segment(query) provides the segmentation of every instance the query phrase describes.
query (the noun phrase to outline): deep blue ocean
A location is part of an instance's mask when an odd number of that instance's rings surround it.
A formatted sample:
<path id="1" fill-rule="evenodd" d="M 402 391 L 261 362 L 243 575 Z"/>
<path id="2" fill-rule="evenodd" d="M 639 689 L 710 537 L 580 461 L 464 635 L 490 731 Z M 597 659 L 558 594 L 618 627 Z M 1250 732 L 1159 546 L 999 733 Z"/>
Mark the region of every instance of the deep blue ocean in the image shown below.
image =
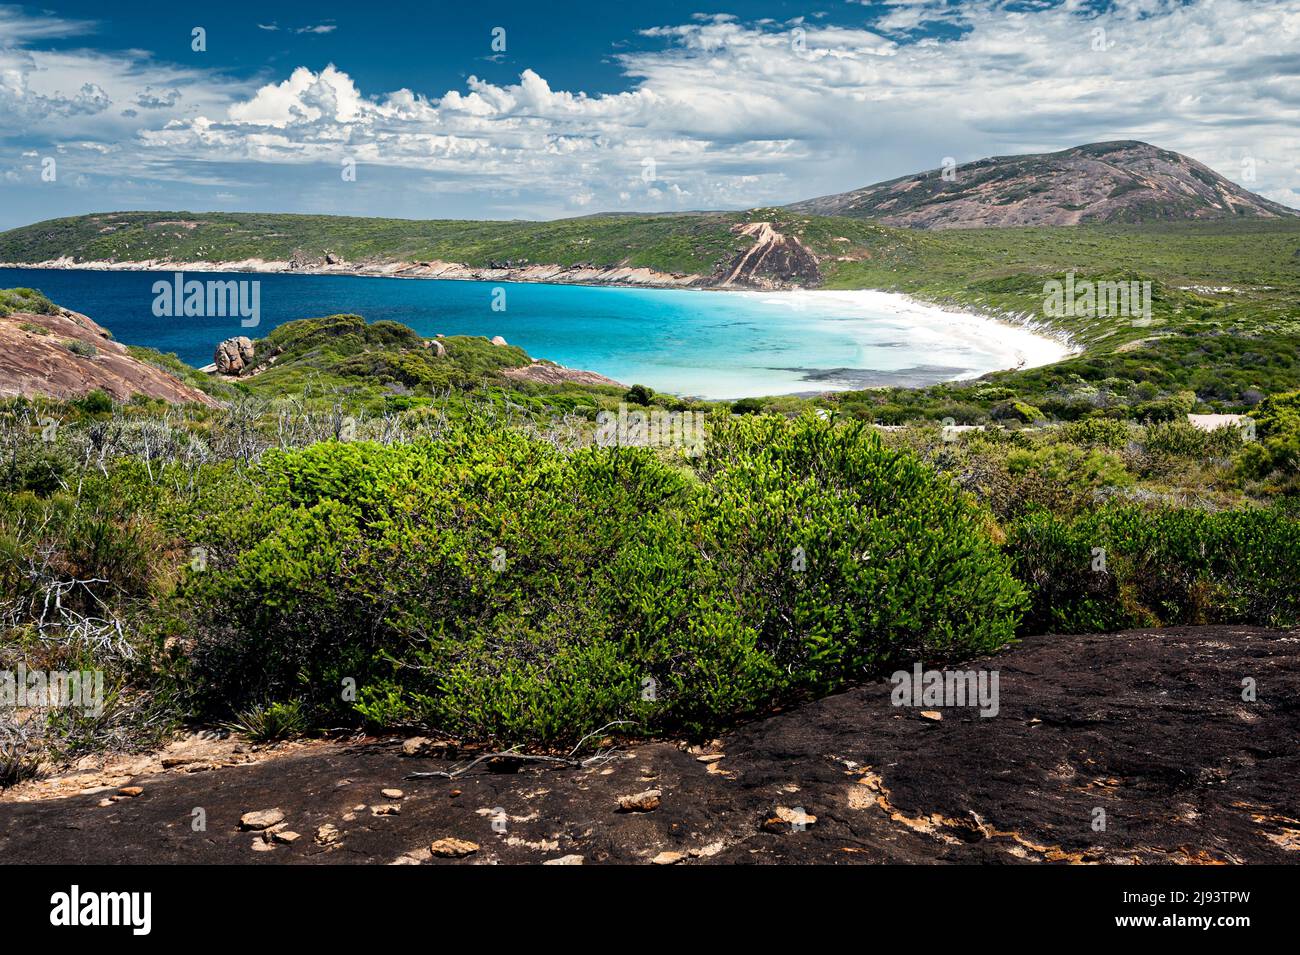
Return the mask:
<path id="1" fill-rule="evenodd" d="M 154 347 L 199 367 L 212 361 L 216 343 L 233 335 L 261 336 L 289 320 L 346 312 L 405 323 L 422 334 L 502 336 L 534 356 L 664 391 L 713 398 L 809 392 L 882 384 L 919 385 L 1015 364 L 1006 342 L 983 341 L 978 330 L 945 328 L 943 320 L 861 302 L 851 293 L 761 293 L 643 289 L 309 275 L 188 272 L 185 279 L 260 281 L 260 325 L 242 328 L 239 318 L 155 317 L 153 284 L 174 274 L 154 272 L 0 269 L 0 287 L 36 287 L 61 305 L 90 316 L 123 343 Z M 504 289 L 505 310 L 492 310 L 501 293 Z"/>

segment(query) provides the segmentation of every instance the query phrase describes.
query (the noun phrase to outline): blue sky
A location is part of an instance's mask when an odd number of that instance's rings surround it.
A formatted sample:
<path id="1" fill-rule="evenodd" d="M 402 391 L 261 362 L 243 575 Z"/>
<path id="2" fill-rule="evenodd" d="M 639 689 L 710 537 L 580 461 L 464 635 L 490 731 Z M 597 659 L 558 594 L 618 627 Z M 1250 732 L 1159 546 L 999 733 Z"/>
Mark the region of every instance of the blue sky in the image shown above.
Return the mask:
<path id="1" fill-rule="evenodd" d="M 1047 150 L 1105 139 L 1138 138 L 1188 153 L 1244 185 L 1287 204 L 1300 205 L 1300 0 L 894 0 L 878 3 L 738 2 L 705 4 L 639 3 L 505 3 L 128 5 L 70 2 L 38 7 L 0 3 L 0 228 L 62 215 L 113 209 L 253 210 L 439 217 L 548 218 L 597 212 L 737 208 L 792 201 L 985 155 Z M 192 50 L 193 28 L 205 29 L 206 50 Z"/>

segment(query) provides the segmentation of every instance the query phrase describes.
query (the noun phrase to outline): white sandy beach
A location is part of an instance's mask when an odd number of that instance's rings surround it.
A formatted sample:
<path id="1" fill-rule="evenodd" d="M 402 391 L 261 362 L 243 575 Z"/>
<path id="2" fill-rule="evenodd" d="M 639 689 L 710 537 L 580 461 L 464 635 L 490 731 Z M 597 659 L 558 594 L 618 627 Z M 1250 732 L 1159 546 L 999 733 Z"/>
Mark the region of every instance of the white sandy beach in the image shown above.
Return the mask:
<path id="1" fill-rule="evenodd" d="M 995 317 L 928 304 L 901 293 L 865 289 L 861 290 L 804 290 L 777 292 L 743 292 L 769 304 L 816 316 L 834 314 L 848 318 L 858 312 L 863 319 L 870 319 L 878 330 L 882 315 L 916 347 L 908 358 L 914 362 L 919 353 L 927 358 L 926 364 L 945 364 L 953 360 L 969 359 L 972 352 L 983 352 L 986 365 L 952 376 L 952 380 L 978 376 L 992 370 L 1036 367 L 1058 362 L 1080 351 L 1063 336 L 1026 317 Z M 990 357 L 994 367 L 986 367 Z"/>

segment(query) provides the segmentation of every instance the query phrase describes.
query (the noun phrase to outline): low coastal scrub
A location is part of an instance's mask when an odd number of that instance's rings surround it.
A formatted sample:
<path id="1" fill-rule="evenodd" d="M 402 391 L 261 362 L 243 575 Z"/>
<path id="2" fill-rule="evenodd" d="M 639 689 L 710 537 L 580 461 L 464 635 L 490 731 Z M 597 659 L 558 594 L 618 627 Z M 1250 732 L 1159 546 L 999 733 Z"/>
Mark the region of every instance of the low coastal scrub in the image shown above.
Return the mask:
<path id="1" fill-rule="evenodd" d="M 68 402 L 13 400 L 0 404 L 0 668 L 103 673 L 102 708 L 0 713 L 0 773 L 12 780 L 93 750 L 151 745 L 181 725 L 222 725 L 258 741 L 341 727 L 426 730 L 466 740 L 557 746 L 613 722 L 621 732 L 709 734 L 723 725 L 869 677 L 907 659 L 956 660 L 998 650 L 1018 635 L 1202 622 L 1299 624 L 1300 514 L 1295 507 L 1295 394 L 1275 394 L 1259 406 L 1254 439 L 1238 428 L 1206 433 L 1179 421 L 1143 425 L 1099 416 L 1051 427 L 1005 426 L 955 433 L 928 425 L 887 432 L 843 414 L 818 417 L 786 399 L 708 415 L 704 447 L 601 447 L 566 391 L 519 393 L 492 385 L 435 396 L 404 410 L 365 411 L 368 403 L 239 394 L 220 409 L 115 401 L 103 393 Z M 587 411 L 628 396 L 617 390 L 587 394 Z"/>
<path id="2" fill-rule="evenodd" d="M 1085 633 L 1148 626 L 1225 623 L 1253 623 L 1278 627 L 1293 626 L 1300 618 L 1300 521 L 1293 509 L 1256 509 L 1221 512 L 1125 504 L 1106 506 L 1070 519 L 1039 511 L 1012 524 L 1008 544 L 1017 577 L 1029 586 L 1032 605 L 1021 626 L 1027 633 Z"/>
<path id="3" fill-rule="evenodd" d="M 0 316 L 18 312 L 50 315 L 58 312 L 58 307 L 39 291 L 28 288 L 11 288 L 9 289 L 0 289 Z"/>

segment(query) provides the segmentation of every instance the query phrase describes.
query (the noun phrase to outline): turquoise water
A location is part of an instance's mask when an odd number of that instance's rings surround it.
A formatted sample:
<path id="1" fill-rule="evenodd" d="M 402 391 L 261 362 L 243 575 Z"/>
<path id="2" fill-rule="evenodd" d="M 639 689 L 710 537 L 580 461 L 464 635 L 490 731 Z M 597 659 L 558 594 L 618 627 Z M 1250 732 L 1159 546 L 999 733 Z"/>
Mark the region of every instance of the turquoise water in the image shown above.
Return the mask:
<path id="1" fill-rule="evenodd" d="M 257 338 L 284 321 L 344 312 L 405 323 L 424 335 L 500 335 L 535 356 L 663 391 L 714 398 L 820 391 L 883 384 L 919 385 L 1014 365 L 1006 343 L 985 342 L 964 328 L 959 335 L 922 316 L 890 313 L 832 293 L 744 293 L 304 275 L 188 272 L 185 279 L 260 281 L 260 325 L 243 329 L 238 318 L 155 318 L 153 284 L 174 273 L 0 269 L 0 287 L 36 287 L 61 305 L 86 314 L 113 332 L 118 341 L 170 351 L 197 367 L 211 362 L 215 344 L 235 334 Z M 494 289 L 504 289 L 505 311 L 493 311 Z"/>

